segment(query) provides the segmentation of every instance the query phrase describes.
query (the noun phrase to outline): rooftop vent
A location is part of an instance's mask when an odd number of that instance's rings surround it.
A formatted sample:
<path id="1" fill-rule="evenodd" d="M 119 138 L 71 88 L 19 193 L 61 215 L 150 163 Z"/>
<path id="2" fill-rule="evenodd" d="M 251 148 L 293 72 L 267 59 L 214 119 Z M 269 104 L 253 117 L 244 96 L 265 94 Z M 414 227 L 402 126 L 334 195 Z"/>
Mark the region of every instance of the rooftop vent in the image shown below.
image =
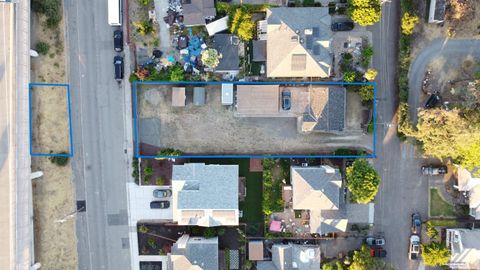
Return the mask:
<path id="1" fill-rule="evenodd" d="M 307 35 L 312 35 L 313 33 L 313 29 L 311 28 L 308 28 L 304 29 L 304 34 Z"/>
<path id="2" fill-rule="evenodd" d="M 291 39 L 292 42 L 298 42 L 298 36 L 296 35 L 294 36 L 292 36 Z"/>

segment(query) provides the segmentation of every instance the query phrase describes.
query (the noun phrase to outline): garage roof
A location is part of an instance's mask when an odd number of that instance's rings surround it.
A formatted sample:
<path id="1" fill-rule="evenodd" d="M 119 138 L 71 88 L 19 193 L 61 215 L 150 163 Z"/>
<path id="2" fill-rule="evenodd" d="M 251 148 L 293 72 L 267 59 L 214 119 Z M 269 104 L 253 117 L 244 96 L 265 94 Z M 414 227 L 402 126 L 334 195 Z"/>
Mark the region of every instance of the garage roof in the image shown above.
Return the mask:
<path id="1" fill-rule="evenodd" d="M 185 93 L 185 88 L 183 87 L 173 87 L 172 90 L 172 106 L 179 107 L 184 107 L 185 105 L 186 96 Z"/>
<path id="2" fill-rule="evenodd" d="M 237 113 L 239 114 L 255 116 L 268 115 L 275 114 L 279 112 L 280 93 L 279 89 L 279 85 L 237 85 Z"/>

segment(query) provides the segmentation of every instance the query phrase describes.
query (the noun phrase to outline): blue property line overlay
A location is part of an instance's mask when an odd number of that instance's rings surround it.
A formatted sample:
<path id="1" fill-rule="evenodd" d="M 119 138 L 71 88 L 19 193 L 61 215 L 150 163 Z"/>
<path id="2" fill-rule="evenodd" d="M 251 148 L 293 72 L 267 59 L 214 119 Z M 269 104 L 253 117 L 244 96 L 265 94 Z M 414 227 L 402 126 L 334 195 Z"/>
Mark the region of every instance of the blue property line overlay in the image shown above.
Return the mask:
<path id="1" fill-rule="evenodd" d="M 73 141 L 72 123 L 71 112 L 70 86 L 70 84 L 42 83 L 29 83 L 29 90 L 28 94 L 29 100 L 29 128 L 30 150 L 30 155 L 33 156 L 61 157 L 73 157 L 74 154 Z M 47 87 L 45 86 L 61 87 L 65 87 L 67 91 L 67 101 L 68 111 L 69 133 L 69 140 L 70 150 L 68 154 L 52 153 L 33 153 L 32 136 L 33 131 L 32 124 L 32 97 L 31 93 L 33 87 Z"/>
<path id="2" fill-rule="evenodd" d="M 376 120 L 377 92 L 377 86 L 376 82 L 297 82 L 271 81 L 257 82 L 227 81 L 211 81 L 207 82 L 199 81 L 134 81 L 132 84 L 133 116 L 135 158 L 143 158 L 152 159 L 156 158 L 160 159 L 165 158 L 376 158 L 376 136 L 377 124 Z M 360 156 L 344 155 L 346 156 L 326 155 L 311 155 L 307 156 L 297 155 L 202 155 L 180 156 L 160 156 L 140 155 L 140 144 L 138 134 L 137 107 L 137 85 L 210 85 L 208 84 L 219 85 L 223 84 L 244 85 L 306 85 L 369 85 L 373 86 L 374 95 L 373 104 L 373 153 L 370 155 Z"/>

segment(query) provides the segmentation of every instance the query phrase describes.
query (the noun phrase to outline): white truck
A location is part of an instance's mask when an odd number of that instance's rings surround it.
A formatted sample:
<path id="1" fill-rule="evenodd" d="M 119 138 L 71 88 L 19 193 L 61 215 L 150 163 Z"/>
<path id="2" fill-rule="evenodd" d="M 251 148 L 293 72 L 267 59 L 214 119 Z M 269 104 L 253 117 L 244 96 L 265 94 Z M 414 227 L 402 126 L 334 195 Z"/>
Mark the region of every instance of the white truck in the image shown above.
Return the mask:
<path id="1" fill-rule="evenodd" d="M 114 26 L 121 26 L 122 24 L 122 18 L 123 8 L 122 1 L 124 0 L 108 0 L 108 21 L 109 25 Z"/>

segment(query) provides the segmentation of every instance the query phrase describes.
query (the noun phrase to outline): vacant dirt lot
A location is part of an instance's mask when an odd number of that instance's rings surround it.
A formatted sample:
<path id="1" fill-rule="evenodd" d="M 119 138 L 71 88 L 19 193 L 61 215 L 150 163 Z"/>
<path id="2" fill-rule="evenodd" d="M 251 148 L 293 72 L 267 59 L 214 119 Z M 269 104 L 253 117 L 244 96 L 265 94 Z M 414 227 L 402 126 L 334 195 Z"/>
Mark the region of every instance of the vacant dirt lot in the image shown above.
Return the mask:
<path id="1" fill-rule="evenodd" d="M 35 260 L 42 264 L 42 269 L 77 269 L 77 257 L 75 227 L 75 218 L 70 218 L 63 223 L 57 222 L 63 219 L 75 209 L 73 187 L 70 163 L 63 167 L 59 167 L 51 162 L 45 157 L 32 157 L 32 171 L 43 171 L 44 177 L 33 180 L 32 184 L 33 192 L 35 251 Z M 52 152 L 68 151 L 68 126 L 66 90 L 61 88 L 36 88 L 33 103 L 34 141 L 35 145 L 44 153 Z M 62 22 L 57 29 L 50 29 L 45 27 L 45 17 L 32 14 L 32 49 L 38 41 L 47 42 L 50 46 L 49 53 L 32 59 L 32 82 L 64 83 L 67 81 L 66 76 L 64 46 L 64 26 Z"/>
<path id="2" fill-rule="evenodd" d="M 185 107 L 171 107 L 171 90 L 169 86 L 145 86 L 139 87 L 138 100 L 139 136 L 141 142 L 165 148 L 174 148 L 189 154 L 299 154 L 310 155 L 340 148 L 352 147 L 366 149 L 372 149 L 372 136 L 364 135 L 358 127 L 347 121 L 346 125 L 352 129 L 342 135 L 320 133 L 300 134 L 297 129 L 297 118 L 293 117 L 235 117 L 233 107 L 221 106 L 221 91 L 219 86 L 206 86 L 206 106 L 193 106 L 193 91 L 187 88 L 187 98 Z M 361 112 L 348 110 L 347 115 L 361 115 Z M 351 108 L 361 108 L 353 106 Z"/>

